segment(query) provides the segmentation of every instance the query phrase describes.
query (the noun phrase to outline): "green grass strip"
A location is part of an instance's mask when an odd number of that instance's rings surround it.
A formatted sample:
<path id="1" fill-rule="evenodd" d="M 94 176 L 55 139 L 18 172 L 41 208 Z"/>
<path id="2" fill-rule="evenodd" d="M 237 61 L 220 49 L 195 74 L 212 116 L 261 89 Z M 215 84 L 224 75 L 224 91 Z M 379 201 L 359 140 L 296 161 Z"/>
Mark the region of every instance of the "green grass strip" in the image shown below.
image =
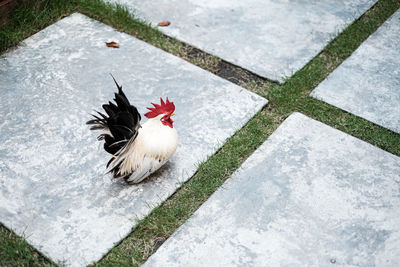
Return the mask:
<path id="1" fill-rule="evenodd" d="M 142 263 L 181 225 L 190 217 L 193 213 L 243 162 L 256 148 L 260 146 L 285 118 L 295 111 L 301 112 L 313 118 L 381 148 L 394 154 L 400 156 L 400 135 L 318 100 L 309 97 L 309 93 L 341 63 L 370 35 L 400 7 L 400 2 L 396 0 L 382 0 L 346 29 L 310 62 L 282 85 L 277 84 L 258 77 L 241 68 L 230 65 L 222 60 L 162 34 L 148 24 L 135 18 L 126 8 L 96 0 L 45 1 L 41 0 L 32 6 L 20 6 L 8 26 L 0 29 L 0 51 L 4 51 L 45 27 L 73 12 L 80 12 L 105 23 L 119 30 L 135 36 L 164 50 L 187 60 L 205 69 L 218 75 L 221 67 L 230 67 L 233 77 L 223 77 L 269 99 L 270 103 L 250 120 L 247 124 L 225 143 L 221 149 L 200 166 L 196 174 L 173 195 L 136 226 L 128 237 L 110 251 L 96 266 L 134 266 Z M 2 226 L 0 230 L 0 266 L 47 266 L 53 264 L 43 257 L 23 240 Z"/>

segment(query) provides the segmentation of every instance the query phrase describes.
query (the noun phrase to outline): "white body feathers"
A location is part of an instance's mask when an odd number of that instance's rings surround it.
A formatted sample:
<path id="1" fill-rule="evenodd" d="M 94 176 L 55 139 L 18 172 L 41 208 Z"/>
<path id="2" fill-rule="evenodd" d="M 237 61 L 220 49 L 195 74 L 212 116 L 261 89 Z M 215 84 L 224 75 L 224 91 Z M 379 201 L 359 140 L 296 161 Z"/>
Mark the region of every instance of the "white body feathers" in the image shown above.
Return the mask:
<path id="1" fill-rule="evenodd" d="M 137 137 L 131 142 L 130 142 L 117 153 L 114 160 L 108 168 L 113 168 L 121 162 L 118 175 L 124 176 L 132 174 L 125 180 L 130 183 L 138 183 L 156 171 L 170 159 L 175 152 L 178 144 L 178 137 L 176 129 L 163 124 L 161 120 L 164 114 L 157 115 L 158 116 L 148 120 L 139 128 Z"/>

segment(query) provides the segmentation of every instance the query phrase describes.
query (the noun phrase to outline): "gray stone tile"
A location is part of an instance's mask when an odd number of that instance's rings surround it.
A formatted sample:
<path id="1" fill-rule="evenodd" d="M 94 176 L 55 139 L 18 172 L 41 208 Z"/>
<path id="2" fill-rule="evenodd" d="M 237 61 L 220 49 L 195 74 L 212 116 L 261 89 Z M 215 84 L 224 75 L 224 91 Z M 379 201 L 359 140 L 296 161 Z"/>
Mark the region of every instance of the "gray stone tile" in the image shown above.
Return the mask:
<path id="1" fill-rule="evenodd" d="M 312 96 L 393 131 L 400 133 L 400 20 L 400 10 L 399 10 L 372 35 L 346 60 L 311 93 Z"/>
<path id="2" fill-rule="evenodd" d="M 192 176 L 198 164 L 214 153 L 228 137 L 245 124 L 267 101 L 262 98 L 163 51 L 79 14 L 73 14 L 27 39 L 18 47 L 0 57 L 0 214 L 1 222 L 19 234 L 25 234 L 28 242 L 55 261 L 65 261 L 66 265 L 81 266 L 98 259 L 129 233 L 138 218 L 142 218 L 174 192 L 181 184 Z M 90 113 L 112 97 L 116 89 L 109 74 L 113 74 L 122 85 L 129 99 L 143 112 L 150 103 L 167 96 L 176 106 L 175 126 L 179 134 L 179 146 L 174 158 L 156 175 L 140 185 L 128 186 L 122 181 L 114 181 L 104 170 L 109 156 L 96 139 L 97 133 L 91 132 L 85 123 L 90 117 Z M 105 41 L 117 41 L 120 45 L 120 49 L 106 48 Z"/>
<path id="3" fill-rule="evenodd" d="M 174 0 L 170 1 L 162 0 L 145 1 L 137 0 L 109 0 L 110 2 L 119 3 L 128 6 L 140 17 L 150 22 L 154 25 L 163 20 L 171 20 L 171 25 L 160 29 L 164 33 L 253 72 L 264 77 L 281 82 L 299 70 L 323 49 L 334 37 L 373 5 L 377 0 L 354 0 L 350 1 L 342 0 L 303 1 L 295 0 L 250 0 L 246 1 L 232 0 Z"/>
<path id="4" fill-rule="evenodd" d="M 307 117 L 299 113 L 293 113 L 269 138 L 215 194 L 182 226 L 149 259 L 144 266 L 328 266 L 373 266 L 398 266 L 400 259 L 400 158 L 362 141 Z"/>

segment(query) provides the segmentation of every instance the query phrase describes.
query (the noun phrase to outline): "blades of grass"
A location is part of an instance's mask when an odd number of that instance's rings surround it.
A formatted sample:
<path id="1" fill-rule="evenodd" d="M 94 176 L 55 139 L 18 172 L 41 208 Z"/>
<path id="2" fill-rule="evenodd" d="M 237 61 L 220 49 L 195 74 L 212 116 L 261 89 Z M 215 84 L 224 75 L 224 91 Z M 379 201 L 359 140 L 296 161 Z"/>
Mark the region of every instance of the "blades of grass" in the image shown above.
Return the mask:
<path id="1" fill-rule="evenodd" d="M 40 0 L 36 1 L 23 1 L 14 9 L 10 20 L 8 24 L 0 29 L 0 53 L 11 47 L 16 45 L 23 40 L 63 17 L 68 15 L 73 12 L 76 7 L 76 4 L 74 0 L 55 1 L 47 0 Z"/>
<path id="2" fill-rule="evenodd" d="M 9 266 L 56 266 L 38 252 L 27 243 L 23 237 L 18 236 L 0 224 L 0 266 L 6 267 Z"/>

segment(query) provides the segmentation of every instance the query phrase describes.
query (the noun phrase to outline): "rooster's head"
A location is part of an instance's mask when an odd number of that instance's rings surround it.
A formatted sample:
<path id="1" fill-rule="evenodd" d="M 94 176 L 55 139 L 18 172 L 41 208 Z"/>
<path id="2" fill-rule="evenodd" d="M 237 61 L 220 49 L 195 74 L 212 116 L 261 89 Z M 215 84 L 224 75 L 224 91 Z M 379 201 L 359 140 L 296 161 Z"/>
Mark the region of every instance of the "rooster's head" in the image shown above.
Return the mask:
<path id="1" fill-rule="evenodd" d="M 148 119 L 154 118 L 160 115 L 164 116 L 160 116 L 160 120 L 163 124 L 173 128 L 173 121 L 170 117 L 174 115 L 175 107 L 174 103 L 169 101 L 168 96 L 165 103 L 161 97 L 160 99 L 161 105 L 157 104 L 151 103 L 154 107 L 152 107 L 146 108 L 150 110 L 150 111 L 143 115 L 145 115 Z"/>

